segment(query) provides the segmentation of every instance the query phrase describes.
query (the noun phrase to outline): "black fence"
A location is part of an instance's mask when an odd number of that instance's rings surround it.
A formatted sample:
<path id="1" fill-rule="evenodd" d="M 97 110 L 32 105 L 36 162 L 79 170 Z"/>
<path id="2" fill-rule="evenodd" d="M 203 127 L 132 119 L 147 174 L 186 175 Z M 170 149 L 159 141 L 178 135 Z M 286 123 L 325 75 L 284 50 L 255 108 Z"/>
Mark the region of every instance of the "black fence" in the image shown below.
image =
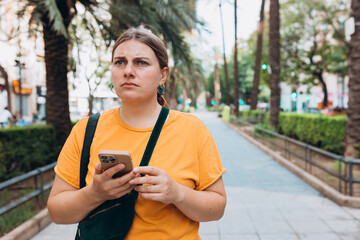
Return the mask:
<path id="1" fill-rule="evenodd" d="M 342 156 L 324 150 L 277 133 L 254 125 L 248 122 L 248 119 L 238 119 L 237 121 L 240 126 L 248 126 L 242 129 L 247 133 L 251 135 L 256 139 L 274 150 L 280 152 L 282 156 L 328 184 L 343 194 L 351 196 L 360 196 L 360 159 L 349 159 Z"/>
<path id="2" fill-rule="evenodd" d="M 45 206 L 46 202 L 45 192 L 47 191 L 52 187 L 53 181 L 49 181 L 44 177 L 48 178 L 49 174 L 48 173 L 53 170 L 53 169 L 57 162 L 55 162 L 48 165 L 36 169 L 20 176 L 11 179 L 4 182 L 0 183 L 0 193 L 4 190 L 17 191 L 23 189 L 35 189 L 24 196 L 14 199 L 12 199 L 9 203 L 4 206 L 0 207 L 0 216 L 1 216 L 35 198 L 39 198 L 39 199 L 43 206 Z M 21 183 L 28 182 L 26 185 Z M 31 182 L 29 185 L 29 180 Z"/>

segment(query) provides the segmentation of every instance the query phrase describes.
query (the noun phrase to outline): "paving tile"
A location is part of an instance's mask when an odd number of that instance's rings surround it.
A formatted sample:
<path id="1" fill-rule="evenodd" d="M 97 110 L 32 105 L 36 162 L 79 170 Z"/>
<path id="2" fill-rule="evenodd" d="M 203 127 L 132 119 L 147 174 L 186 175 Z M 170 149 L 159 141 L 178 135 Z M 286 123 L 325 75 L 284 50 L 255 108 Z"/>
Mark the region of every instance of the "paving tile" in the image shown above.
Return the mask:
<path id="1" fill-rule="evenodd" d="M 294 232 L 286 221 L 256 221 L 252 222 L 254 223 L 256 229 L 259 234 L 274 233 L 282 234 L 283 233 L 294 233 Z"/>
<path id="2" fill-rule="evenodd" d="M 219 224 L 221 236 L 229 234 L 229 235 L 240 234 L 254 234 L 257 232 L 253 223 L 249 221 L 249 222 L 228 221 L 220 221 Z"/>
<path id="3" fill-rule="evenodd" d="M 341 238 L 335 233 L 310 233 L 306 234 L 299 234 L 301 240 L 341 240 Z"/>
<path id="4" fill-rule="evenodd" d="M 359 235 L 359 240 L 360 238 L 360 221 L 356 220 L 329 220 L 325 222 L 334 232 L 341 233 L 358 233 Z"/>
<path id="5" fill-rule="evenodd" d="M 42 233 L 35 236 L 30 240 L 47 240 L 51 239 L 52 240 L 73 240 L 75 237 L 76 232 L 77 228 L 77 224 L 65 225 L 60 225 L 53 223 L 52 223 L 40 232 Z"/>
<path id="6" fill-rule="evenodd" d="M 219 235 L 205 234 L 199 234 L 202 240 L 218 240 L 223 239 L 218 236 Z"/>
<path id="7" fill-rule="evenodd" d="M 282 209 L 281 211 L 285 219 L 290 220 L 312 220 L 314 221 L 319 220 L 319 217 L 311 211 L 309 210 L 303 209 L 299 210 L 299 208 L 295 209 Z"/>
<path id="8" fill-rule="evenodd" d="M 275 234 L 260 234 L 260 240 L 299 240 L 299 239 L 296 234 L 288 233 L 277 233 Z"/>
<path id="9" fill-rule="evenodd" d="M 360 220 L 360 209 L 350 208 L 344 207 L 343 209 L 350 214 L 355 218 L 359 220 Z"/>
<path id="10" fill-rule="evenodd" d="M 353 220 L 354 218 L 352 215 L 343 209 L 341 208 L 324 208 L 317 210 L 313 211 L 319 218 L 325 220 L 323 221 L 334 220 Z"/>
<path id="11" fill-rule="evenodd" d="M 341 240 L 358 240 L 360 239 L 359 237 L 359 233 L 339 233 L 338 235 L 340 236 Z"/>
<path id="12" fill-rule="evenodd" d="M 236 210 L 229 208 L 230 209 L 226 210 L 223 217 L 220 221 L 227 221 L 240 222 L 251 221 L 251 219 L 249 215 L 247 210 L 245 209 Z"/>
<path id="13" fill-rule="evenodd" d="M 260 208 L 258 209 L 248 209 L 249 217 L 250 215 L 251 220 L 256 221 L 285 221 L 285 218 L 284 218 L 279 210 L 267 209 L 265 210 Z"/>
<path id="14" fill-rule="evenodd" d="M 221 240 L 260 240 L 260 239 L 257 234 L 227 234 L 223 235 L 222 233 L 221 238 Z"/>
<path id="15" fill-rule="evenodd" d="M 289 220 L 289 223 L 296 233 L 300 233 L 298 234 L 305 233 L 327 233 L 331 232 L 331 229 L 324 223 L 320 220 L 306 220 L 308 221 L 300 220 Z"/>
<path id="16" fill-rule="evenodd" d="M 205 234 L 218 235 L 219 233 L 219 229 L 218 222 L 214 221 L 210 222 L 206 222 L 200 223 L 199 233 L 201 234 Z"/>

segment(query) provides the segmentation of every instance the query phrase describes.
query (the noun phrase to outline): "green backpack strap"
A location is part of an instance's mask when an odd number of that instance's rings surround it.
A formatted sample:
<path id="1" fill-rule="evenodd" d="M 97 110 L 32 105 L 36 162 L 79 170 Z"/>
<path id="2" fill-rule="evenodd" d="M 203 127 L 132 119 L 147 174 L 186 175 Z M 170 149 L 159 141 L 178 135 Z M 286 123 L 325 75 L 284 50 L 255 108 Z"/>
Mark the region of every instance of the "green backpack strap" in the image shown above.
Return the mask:
<path id="1" fill-rule="evenodd" d="M 140 166 L 146 166 L 148 165 L 154 149 L 160 134 L 163 126 L 167 118 L 169 111 L 169 109 L 164 107 L 162 107 L 162 108 L 156 123 L 154 127 L 148 142 L 141 161 Z"/>
<path id="2" fill-rule="evenodd" d="M 86 129 L 83 146 L 81 155 L 80 172 L 80 185 L 79 183 L 80 188 L 82 188 L 86 186 L 86 181 L 85 181 L 88 170 L 88 167 L 90 155 L 90 149 L 93 139 L 97 125 L 100 115 L 101 114 L 95 114 L 97 115 L 92 115 L 90 116 L 87 124 Z"/>

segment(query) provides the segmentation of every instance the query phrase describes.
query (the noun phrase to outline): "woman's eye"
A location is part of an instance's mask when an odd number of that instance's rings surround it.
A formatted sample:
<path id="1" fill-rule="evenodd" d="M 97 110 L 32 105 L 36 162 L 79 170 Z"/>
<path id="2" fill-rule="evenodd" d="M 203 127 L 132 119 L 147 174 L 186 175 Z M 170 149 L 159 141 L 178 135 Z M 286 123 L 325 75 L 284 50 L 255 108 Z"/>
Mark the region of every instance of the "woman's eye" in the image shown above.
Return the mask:
<path id="1" fill-rule="evenodd" d="M 116 62 L 115 60 L 115 65 L 124 65 L 125 63 L 125 61 L 121 60 L 117 60 Z"/>
<path id="2" fill-rule="evenodd" d="M 147 62 L 143 61 L 138 61 L 138 64 L 141 66 L 146 66 L 149 64 Z"/>

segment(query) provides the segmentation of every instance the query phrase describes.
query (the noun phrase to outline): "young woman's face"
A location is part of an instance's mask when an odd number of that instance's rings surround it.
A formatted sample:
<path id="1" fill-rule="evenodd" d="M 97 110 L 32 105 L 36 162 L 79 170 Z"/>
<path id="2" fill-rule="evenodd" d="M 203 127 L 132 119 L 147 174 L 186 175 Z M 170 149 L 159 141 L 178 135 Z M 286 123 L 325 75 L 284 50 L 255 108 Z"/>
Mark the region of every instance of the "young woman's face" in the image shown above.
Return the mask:
<path id="1" fill-rule="evenodd" d="M 156 101 L 157 95 L 157 87 L 165 83 L 168 73 L 168 69 L 167 67 L 160 69 L 159 61 L 152 49 L 142 42 L 135 40 L 129 40 L 120 44 L 115 50 L 112 65 L 112 78 L 114 87 L 117 95 L 124 102 L 133 102 L 140 103 L 146 101 Z"/>

